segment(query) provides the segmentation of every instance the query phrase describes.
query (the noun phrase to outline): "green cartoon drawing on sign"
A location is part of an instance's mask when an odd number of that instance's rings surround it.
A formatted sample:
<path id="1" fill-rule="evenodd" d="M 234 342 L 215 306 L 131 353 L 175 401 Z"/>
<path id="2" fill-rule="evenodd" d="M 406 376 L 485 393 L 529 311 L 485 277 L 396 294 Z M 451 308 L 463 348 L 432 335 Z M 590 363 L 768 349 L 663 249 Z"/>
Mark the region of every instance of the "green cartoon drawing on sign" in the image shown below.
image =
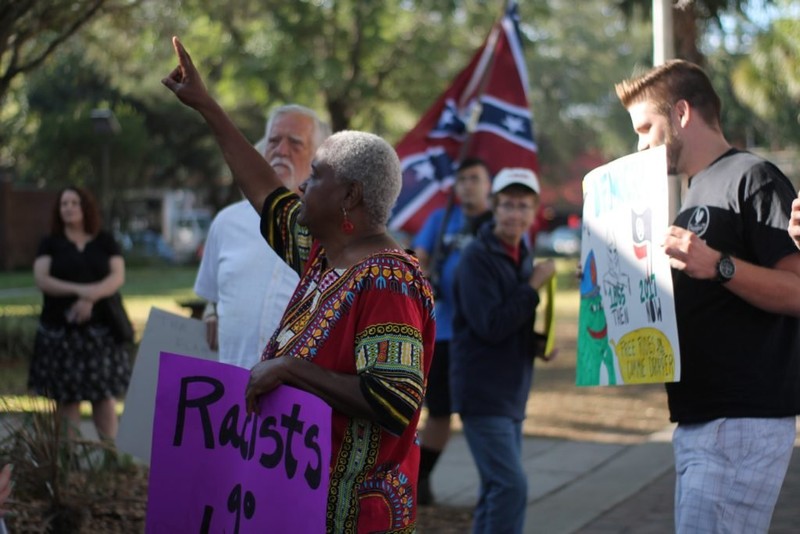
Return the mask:
<path id="1" fill-rule="evenodd" d="M 595 260 L 594 251 L 590 251 L 585 262 L 580 283 L 580 304 L 579 327 L 577 349 L 577 365 L 576 384 L 580 386 L 587 386 L 604 384 L 615 385 L 616 381 L 613 353 L 609 345 L 606 318 L 603 308 L 597 274 L 597 266 Z M 607 380 L 602 380 L 601 373 L 604 365 Z"/>

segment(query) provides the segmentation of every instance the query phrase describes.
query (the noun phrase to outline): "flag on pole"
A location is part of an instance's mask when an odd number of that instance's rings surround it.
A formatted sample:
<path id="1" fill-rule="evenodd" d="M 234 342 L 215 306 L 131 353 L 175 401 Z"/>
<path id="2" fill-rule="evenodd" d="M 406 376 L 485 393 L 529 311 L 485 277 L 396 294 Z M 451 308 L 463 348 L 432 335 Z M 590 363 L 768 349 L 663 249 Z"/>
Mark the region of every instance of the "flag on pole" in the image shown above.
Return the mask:
<path id="1" fill-rule="evenodd" d="M 403 185 L 390 222 L 390 229 L 416 233 L 433 210 L 446 204 L 449 189 L 453 186 L 458 161 L 470 157 L 478 157 L 485 161 L 494 175 L 503 167 L 524 167 L 538 172 L 537 147 L 534 139 L 533 122 L 528 100 L 528 76 L 520 39 L 517 1 L 510 1 L 503 17 L 493 28 L 468 65 L 425 114 L 420 121 L 395 147 L 401 162 Z"/>

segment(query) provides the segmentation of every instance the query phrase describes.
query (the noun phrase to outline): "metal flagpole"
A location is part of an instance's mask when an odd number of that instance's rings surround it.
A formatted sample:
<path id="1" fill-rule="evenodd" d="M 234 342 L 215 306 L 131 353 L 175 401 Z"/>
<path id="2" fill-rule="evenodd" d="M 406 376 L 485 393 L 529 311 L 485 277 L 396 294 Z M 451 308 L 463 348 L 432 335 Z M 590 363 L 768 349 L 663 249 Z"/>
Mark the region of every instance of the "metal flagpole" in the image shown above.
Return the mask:
<path id="1" fill-rule="evenodd" d="M 653 67 L 658 66 L 675 57 L 673 17 L 673 4 L 671 0 L 652 0 L 653 57 Z M 668 212 L 671 219 L 676 217 L 680 207 L 681 198 L 682 180 L 681 176 L 668 175 Z"/>
<path id="2" fill-rule="evenodd" d="M 484 49 L 484 54 L 476 67 L 478 73 L 483 66 L 478 89 L 474 102 L 470 110 L 470 115 L 466 125 L 467 136 L 461 146 L 455 164 L 459 165 L 468 152 L 474 131 L 477 126 L 482 111 L 481 98 L 490 79 L 497 51 L 497 46 L 502 28 L 502 20 L 508 7 L 504 7 L 503 13 L 493 26 Z M 448 194 L 444 215 L 441 222 L 430 258 L 428 268 L 428 278 L 435 292 L 437 292 L 440 275 L 440 268 L 439 263 L 443 260 L 444 238 L 449 220 L 455 205 L 455 185 L 452 185 Z M 468 84 L 463 94 L 469 94 L 469 90 L 472 84 Z"/>

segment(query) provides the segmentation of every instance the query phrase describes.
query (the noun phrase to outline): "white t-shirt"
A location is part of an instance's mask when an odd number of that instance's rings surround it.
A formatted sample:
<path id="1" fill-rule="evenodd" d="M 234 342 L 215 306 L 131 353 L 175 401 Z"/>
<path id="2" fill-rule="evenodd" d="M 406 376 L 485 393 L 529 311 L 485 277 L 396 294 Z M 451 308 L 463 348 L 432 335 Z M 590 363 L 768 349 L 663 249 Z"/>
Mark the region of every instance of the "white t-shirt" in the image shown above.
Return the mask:
<path id="1" fill-rule="evenodd" d="M 292 294 L 299 280 L 298 276 L 269 246 L 260 233 L 260 218 L 248 201 L 241 201 L 225 208 L 217 214 L 211 225 L 194 287 L 195 292 L 203 299 L 217 303 L 219 354 L 219 361 L 250 369 L 258 362 L 262 351 L 277 327 Z"/>

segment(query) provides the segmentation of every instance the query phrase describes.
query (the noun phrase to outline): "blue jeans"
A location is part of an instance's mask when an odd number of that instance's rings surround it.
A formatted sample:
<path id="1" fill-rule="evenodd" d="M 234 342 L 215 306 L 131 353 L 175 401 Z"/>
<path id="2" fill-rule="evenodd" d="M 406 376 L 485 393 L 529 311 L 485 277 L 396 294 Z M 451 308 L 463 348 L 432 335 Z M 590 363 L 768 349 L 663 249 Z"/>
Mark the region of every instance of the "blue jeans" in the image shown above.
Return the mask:
<path id="1" fill-rule="evenodd" d="M 474 513 L 472 533 L 477 534 L 495 534 L 518 533 L 523 532 L 524 518 L 527 499 L 527 479 L 522 466 L 521 455 L 522 422 L 507 417 L 491 416 L 462 416 L 463 430 L 480 476 L 480 496 Z"/>
<path id="2" fill-rule="evenodd" d="M 676 471 L 675 516 L 676 532 L 680 534 L 697 533 L 709 534 L 724 533 L 764 533 L 768 531 L 773 511 L 790 461 L 796 434 L 794 417 L 781 418 L 724 418 L 698 424 L 679 424 L 673 435 Z"/>

